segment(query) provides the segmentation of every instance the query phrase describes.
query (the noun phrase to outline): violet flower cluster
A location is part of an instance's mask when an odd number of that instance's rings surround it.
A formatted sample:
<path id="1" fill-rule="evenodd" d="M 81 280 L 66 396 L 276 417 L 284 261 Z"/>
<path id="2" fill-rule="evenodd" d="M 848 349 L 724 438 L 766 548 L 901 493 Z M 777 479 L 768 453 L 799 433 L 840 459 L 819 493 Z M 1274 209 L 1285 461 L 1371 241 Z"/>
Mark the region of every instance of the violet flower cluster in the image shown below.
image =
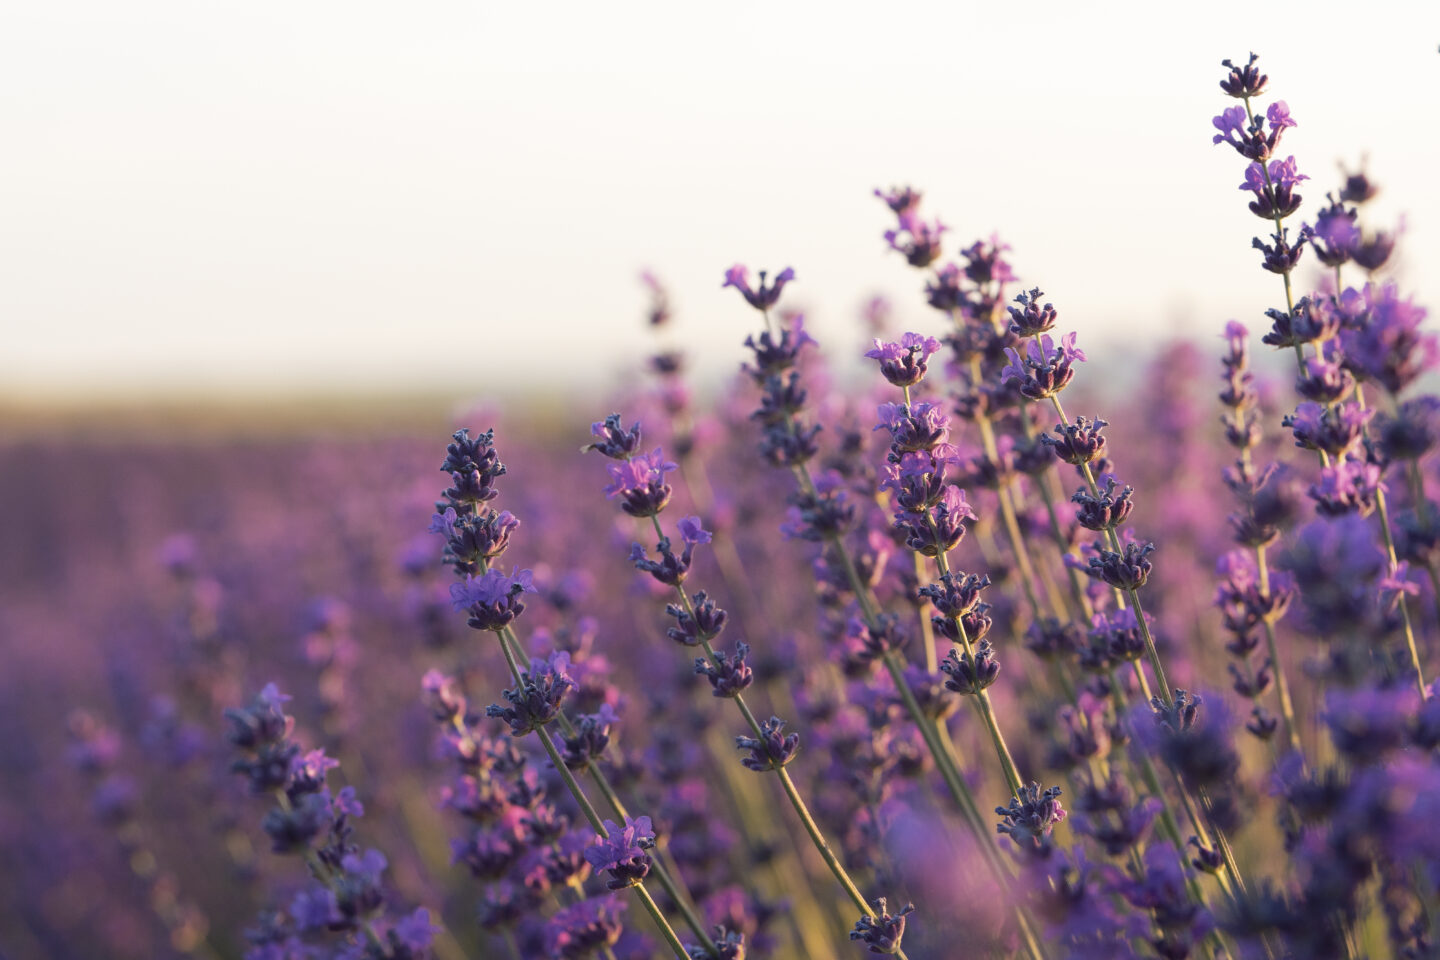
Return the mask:
<path id="1" fill-rule="evenodd" d="M 0 917 L 6 958 L 153 957 L 726 960 L 864 956 L 1042 958 L 1422 958 L 1436 955 L 1440 715 L 1434 677 L 1440 634 L 1440 402 L 1432 393 L 1440 340 L 1401 266 L 1403 236 L 1373 212 L 1378 185 L 1363 169 L 1316 188 L 1324 159 L 1290 156 L 1306 112 L 1252 57 L 1222 65 L 1222 109 L 1207 132 L 1234 175 L 1213 185 L 1265 225 L 1251 244 L 1271 294 L 1197 343 L 1107 352 L 1074 299 L 1035 282 L 999 235 L 966 241 L 961 217 L 936 218 L 915 188 L 877 190 L 877 271 L 890 267 L 924 308 L 872 299 L 854 325 L 797 313 L 796 271 L 717 270 L 718 289 L 674 291 L 647 272 L 635 326 L 650 338 L 602 409 L 625 409 L 589 425 L 555 405 L 507 403 L 488 410 L 502 430 L 451 435 L 433 508 L 431 437 L 336 434 L 230 443 L 0 441 L 0 481 L 14 510 L 0 562 L 10 592 L 0 612 L 4 738 L 0 743 Z M 734 309 L 732 378 L 692 393 L 683 303 L 709 294 Z M 105 477 L 74 469 L 77 448 Z"/>

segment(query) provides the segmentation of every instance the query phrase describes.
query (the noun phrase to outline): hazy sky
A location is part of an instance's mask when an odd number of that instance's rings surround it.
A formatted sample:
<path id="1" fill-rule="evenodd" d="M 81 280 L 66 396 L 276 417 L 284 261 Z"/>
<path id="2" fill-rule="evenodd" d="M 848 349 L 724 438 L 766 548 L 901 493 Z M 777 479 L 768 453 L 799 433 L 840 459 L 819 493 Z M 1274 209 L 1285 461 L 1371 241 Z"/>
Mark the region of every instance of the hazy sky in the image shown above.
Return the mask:
<path id="1" fill-rule="evenodd" d="M 871 195 L 873 187 L 912 182 L 953 230 L 950 248 L 1000 230 L 1024 282 L 1041 285 L 1086 345 L 1183 333 L 1212 338 L 1231 315 L 1254 323 L 1278 299 L 1279 281 L 1261 271 L 1248 241 L 1264 226 L 1245 209 L 1240 158 L 1210 143 L 1210 118 L 1230 103 L 1218 90 L 1219 60 L 1255 51 L 1299 123 L 1283 144 L 1311 177 L 1304 214 L 1364 155 L 1383 190 L 1370 221 L 1407 225 L 1399 276 L 1427 302 L 1436 293 L 1423 268 L 1440 263 L 1439 3 L 965 3 L 631 3 L 48 0 L 6 5 L 0 25 L 0 396 L 440 388 L 484 394 L 495 382 L 600 380 L 649 346 L 637 273 L 649 265 L 671 285 L 684 339 L 716 369 L 735 365 L 752 318 L 720 280 L 731 262 L 797 269 L 794 300 L 836 350 L 853 347 L 857 309 L 874 292 L 893 296 L 908 326 L 935 330 L 912 270 L 880 240 L 889 214 Z"/>

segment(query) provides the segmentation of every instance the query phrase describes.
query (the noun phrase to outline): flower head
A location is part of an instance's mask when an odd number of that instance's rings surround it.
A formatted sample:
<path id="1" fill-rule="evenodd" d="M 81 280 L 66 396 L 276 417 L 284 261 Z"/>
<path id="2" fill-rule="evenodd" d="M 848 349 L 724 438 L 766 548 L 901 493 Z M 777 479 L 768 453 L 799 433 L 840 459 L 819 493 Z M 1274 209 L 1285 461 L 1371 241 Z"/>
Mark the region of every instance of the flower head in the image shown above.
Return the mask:
<path id="1" fill-rule="evenodd" d="M 650 872 L 651 858 L 647 851 L 655 846 L 655 835 L 650 817 L 642 816 L 633 820 L 627 816 L 623 828 L 609 820 L 604 821 L 606 835 L 598 837 L 584 853 L 586 859 L 594 869 L 609 871 L 611 878 L 607 885 L 612 889 L 621 889 L 638 884 Z"/>
<path id="2" fill-rule="evenodd" d="M 1024 396 L 1034 400 L 1046 399 L 1059 393 L 1074 377 L 1073 363 L 1086 360 L 1085 353 L 1075 346 L 1076 333 L 1072 331 L 1063 337 L 1058 348 L 1048 334 L 1026 341 L 1024 357 L 1013 347 L 1004 348 L 1010 362 L 1001 371 L 1002 384 L 1015 384 Z"/>
<path id="3" fill-rule="evenodd" d="M 521 599 L 524 594 L 535 592 L 532 571 L 513 568 L 509 576 L 496 569 L 489 570 L 479 577 L 467 574 L 462 581 L 451 584 L 450 592 L 454 609 L 469 612 L 468 624 L 475 629 L 495 631 L 507 626 L 524 611 L 525 605 Z"/>
<path id="4" fill-rule="evenodd" d="M 795 279 L 795 274 L 792 268 L 787 268 L 776 275 L 773 282 L 767 282 L 767 271 L 759 271 L 759 287 L 752 290 L 748 277 L 748 270 L 744 265 L 736 264 L 726 271 L 722 287 L 735 287 L 748 303 L 757 310 L 764 312 L 775 306 L 785 285 Z"/>
<path id="5" fill-rule="evenodd" d="M 665 480 L 665 474 L 678 469 L 678 464 L 665 460 L 661 448 L 657 447 L 649 454 L 643 454 L 626 461 L 606 463 L 612 482 L 603 489 L 608 498 L 621 497 L 621 510 L 632 516 L 647 517 L 659 514 L 669 502 L 673 489 Z"/>
<path id="6" fill-rule="evenodd" d="M 869 952 L 876 954 L 895 954 L 900 950 L 906 924 L 906 917 L 915 910 L 914 904 L 908 904 L 893 915 L 887 912 L 887 898 L 880 898 L 875 901 L 876 911 L 875 915 L 866 915 L 857 921 L 849 936 L 852 941 L 857 941 L 865 944 Z"/>
<path id="7" fill-rule="evenodd" d="M 913 386 L 921 381 L 927 371 L 927 360 L 940 349 L 940 342 L 934 338 L 907 331 L 898 342 L 884 342 L 875 338 L 873 349 L 865 353 L 865 357 L 878 360 L 882 374 L 891 384 L 901 387 Z"/>

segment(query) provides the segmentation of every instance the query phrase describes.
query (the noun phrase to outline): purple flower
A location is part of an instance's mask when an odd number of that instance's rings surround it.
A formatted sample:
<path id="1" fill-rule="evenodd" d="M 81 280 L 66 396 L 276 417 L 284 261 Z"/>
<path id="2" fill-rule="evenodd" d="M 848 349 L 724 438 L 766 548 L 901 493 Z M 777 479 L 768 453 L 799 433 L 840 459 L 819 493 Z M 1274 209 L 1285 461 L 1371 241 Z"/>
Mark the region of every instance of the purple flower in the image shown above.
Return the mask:
<path id="1" fill-rule="evenodd" d="M 585 858 L 596 871 L 604 870 L 610 872 L 611 878 L 606 884 L 611 890 L 622 889 L 640 883 L 649 872 L 652 858 L 646 851 L 654 847 L 655 835 L 650 818 L 646 815 L 633 820 L 627 816 L 623 828 L 609 820 L 604 821 L 606 836 L 596 838 L 595 843 L 585 850 Z"/>
<path id="2" fill-rule="evenodd" d="M 965 535 L 964 521 L 979 519 L 967 501 L 963 490 L 953 485 L 946 485 L 938 501 L 924 513 L 900 511 L 894 515 L 893 527 L 904 539 L 910 548 L 926 556 L 935 556 L 953 549 Z"/>
<path id="3" fill-rule="evenodd" d="M 737 264 L 726 271 L 723 287 L 735 287 L 748 303 L 756 309 L 765 312 L 775 306 L 785 285 L 796 278 L 793 269 L 788 267 L 776 276 L 773 283 L 767 283 L 767 271 L 759 271 L 759 289 L 751 289 L 748 278 L 748 270 L 744 265 Z"/>
<path id="4" fill-rule="evenodd" d="M 1306 358 L 1304 372 L 1296 377 L 1296 391 L 1305 398 L 1326 405 L 1334 404 L 1350 393 L 1354 386 L 1354 377 L 1337 362 L 1319 357 Z"/>
<path id="5" fill-rule="evenodd" d="M 1247 167 L 1244 181 L 1238 188 L 1252 192 L 1256 198 L 1249 203 L 1249 208 L 1256 216 L 1266 220 L 1285 219 L 1297 211 L 1303 198 L 1294 192 L 1295 187 L 1309 176 L 1298 173 L 1295 158 L 1291 155 L 1285 161 L 1275 160 L 1268 164 L 1268 184 L 1266 176 L 1267 170 L 1257 161 Z"/>
<path id="6" fill-rule="evenodd" d="M 1361 232 L 1357 224 L 1358 212 L 1352 208 L 1346 208 L 1341 202 L 1335 201 L 1317 212 L 1316 220 L 1311 229 L 1312 236 L 1311 245 L 1320 261 L 1327 266 L 1333 267 L 1342 265 L 1350 259 L 1361 240 Z"/>
<path id="7" fill-rule="evenodd" d="M 880 422 L 875 429 L 886 429 L 892 434 L 892 450 L 898 455 L 904 452 L 930 450 L 945 442 L 948 436 L 949 418 L 940 404 L 927 402 L 910 404 L 885 403 L 878 407 Z"/>
<path id="8" fill-rule="evenodd" d="M 735 738 L 737 748 L 750 751 L 749 756 L 743 757 L 741 763 L 752 771 L 761 772 L 785 766 L 793 760 L 799 745 L 799 734 L 783 734 L 784 721 L 774 716 L 760 725 L 763 739 L 741 736 Z"/>
<path id="9" fill-rule="evenodd" d="M 939 668 L 948 676 L 944 687 L 961 695 L 977 695 L 995 682 L 1000 671 L 1000 665 L 993 655 L 993 649 L 988 640 L 980 640 L 974 653 L 958 652 L 952 648 Z"/>
<path id="10" fill-rule="evenodd" d="M 667 604 L 666 612 L 676 620 L 677 625 L 667 628 L 667 637 L 686 646 L 697 646 L 704 642 L 715 639 L 723 629 L 728 615 L 710 599 L 705 591 L 701 590 L 692 594 L 690 609 L 678 604 Z"/>
<path id="11" fill-rule="evenodd" d="M 525 593 L 535 593 L 532 571 L 513 568 L 509 577 L 494 568 L 478 578 L 469 574 L 461 581 L 451 584 L 450 593 L 455 610 L 469 612 L 468 625 L 476 629 L 498 631 L 513 622 L 526 608 L 521 598 Z"/>
<path id="12" fill-rule="evenodd" d="M 1364 765 L 1385 763 L 1388 755 L 1407 746 L 1414 716 L 1419 705 L 1419 695 L 1412 685 L 1381 689 L 1361 687 L 1350 690 L 1332 688 L 1327 693 L 1323 716 L 1335 747 L 1353 763 Z"/>
<path id="13" fill-rule="evenodd" d="M 499 460 L 497 452 L 493 448 L 493 431 L 471 437 L 465 428 L 454 433 L 451 443 L 447 445 L 446 457 L 440 469 L 451 475 L 453 486 L 442 493 L 453 507 L 462 515 L 474 512 L 480 503 L 493 499 L 499 493 L 494 487 L 495 480 L 506 473 L 506 468 Z"/>
<path id="14" fill-rule="evenodd" d="M 1275 101 L 1269 108 L 1264 119 L 1257 115 L 1252 120 L 1244 106 L 1237 105 L 1228 108 L 1212 119 L 1212 124 L 1219 132 L 1211 139 L 1214 144 L 1227 143 L 1243 156 L 1253 161 L 1265 161 L 1272 155 L 1280 140 L 1285 129 L 1296 126 L 1284 101 Z M 1270 127 L 1269 133 L 1264 132 L 1267 120 Z"/>
<path id="15" fill-rule="evenodd" d="M 1344 317 L 1331 300 L 1313 300 L 1307 297 L 1297 302 L 1292 312 L 1272 308 L 1265 312 L 1272 321 L 1272 329 L 1262 337 L 1262 343 L 1278 347 L 1293 347 L 1311 343 L 1328 341 L 1338 335 Z"/>
<path id="16" fill-rule="evenodd" d="M 688 575 L 692 563 L 694 548 L 698 542 L 708 542 L 708 533 L 700 529 L 707 539 L 687 542 L 681 554 L 677 555 L 673 552 L 672 544 L 668 537 L 661 539 L 657 544 L 658 560 L 650 559 L 646 550 L 638 543 L 632 543 L 628 558 L 632 565 L 638 570 L 649 573 L 655 580 L 668 586 L 678 586 L 684 582 Z M 698 526 L 698 520 L 695 528 L 691 528 L 691 534 L 695 533 Z"/>
<path id="17" fill-rule="evenodd" d="M 435 934 L 441 929 L 432 923 L 428 909 L 421 907 L 397 921 L 392 929 L 392 935 L 402 946 L 416 954 L 429 950 Z"/>
<path id="18" fill-rule="evenodd" d="M 1260 250 L 1263 255 L 1261 264 L 1263 268 L 1270 272 L 1281 275 L 1287 275 L 1293 271 L 1300 261 L 1310 238 L 1309 227 L 1302 226 L 1292 241 L 1288 228 L 1283 227 L 1270 235 L 1272 243 L 1268 244 L 1257 238 L 1252 238 L 1252 248 Z"/>
<path id="19" fill-rule="evenodd" d="M 1347 402 L 1328 407 L 1312 402 L 1298 404 L 1294 413 L 1283 418 L 1282 424 L 1291 429 L 1297 446 L 1306 449 L 1323 451 L 1334 459 L 1340 460 L 1357 450 L 1367 424 L 1373 415 L 1373 411 L 1360 409 L 1357 404 Z"/>
<path id="20" fill-rule="evenodd" d="M 1230 96 L 1237 99 L 1247 99 L 1255 96 L 1264 91 L 1269 78 L 1261 73 L 1255 65 L 1259 56 L 1251 52 L 1248 62 L 1241 66 L 1237 66 L 1229 59 L 1222 61 L 1222 65 L 1228 69 L 1228 74 L 1220 83 L 1221 89 Z"/>
<path id="21" fill-rule="evenodd" d="M 797 363 L 800 350 L 807 345 L 813 346 L 818 344 L 804 329 L 803 315 L 796 315 L 788 329 L 784 329 L 777 339 L 767 330 L 757 336 L 748 336 L 743 344 L 752 351 L 755 362 L 753 367 L 743 367 L 757 382 L 763 384 L 768 377 L 776 375 L 792 367 Z"/>
<path id="22" fill-rule="evenodd" d="M 1091 420 L 1082 416 L 1075 416 L 1072 423 L 1055 425 L 1054 435 L 1042 435 L 1042 442 L 1053 450 L 1058 458 L 1069 464 L 1077 466 L 1093 462 L 1104 455 L 1106 441 L 1101 431 L 1109 422 L 1099 419 Z"/>
<path id="23" fill-rule="evenodd" d="M 575 734 L 562 736 L 564 747 L 562 755 L 566 767 L 573 770 L 584 768 L 591 760 L 601 758 L 610 743 L 611 727 L 620 720 L 610 703 L 602 703 L 596 713 L 579 715 L 574 720 Z"/>
<path id="24" fill-rule="evenodd" d="M 902 454 L 898 462 L 888 461 L 881 467 L 879 489 L 892 492 L 897 506 L 906 511 L 919 513 L 939 501 L 946 484 L 946 467 L 955 461 L 954 446 L 940 443 L 932 451 L 913 451 Z"/>
<path id="25" fill-rule="evenodd" d="M 1321 470 L 1320 480 L 1309 488 L 1309 494 L 1315 502 L 1317 512 L 1324 516 L 1335 517 L 1353 513 L 1363 517 L 1369 515 L 1376 506 L 1378 493 L 1387 488 L 1381 479 L 1381 467 L 1377 464 L 1357 459 L 1348 459 L 1333 463 Z"/>
<path id="26" fill-rule="evenodd" d="M 581 901 L 558 911 L 547 921 L 545 931 L 547 955 L 570 960 L 594 957 L 614 946 L 620 939 L 623 929 L 621 918 L 627 904 L 613 897 L 597 898 Z"/>
<path id="27" fill-rule="evenodd" d="M 940 342 L 934 338 L 907 331 L 898 342 L 884 342 L 875 338 L 873 349 L 865 353 L 865 357 L 878 360 L 882 374 L 890 384 L 900 387 L 912 386 L 920 382 L 926 373 L 928 359 L 940 349 Z"/>
<path id="28" fill-rule="evenodd" d="M 322 930 L 342 921 L 334 892 L 323 886 L 316 884 L 299 891 L 292 900 L 289 911 L 297 926 L 301 931 Z"/>
<path id="29" fill-rule="evenodd" d="M 1048 334 L 1026 341 L 1024 357 L 1013 347 L 1004 348 L 1010 363 L 1000 370 L 1002 383 L 1014 383 L 1023 395 L 1033 400 L 1045 399 L 1059 393 L 1074 376 L 1073 363 L 1086 360 L 1085 354 L 1075 346 L 1076 333 L 1072 331 L 1063 337 L 1058 348 Z"/>
<path id="30" fill-rule="evenodd" d="M 673 490 L 665 480 L 665 474 L 678 469 L 678 464 L 664 460 L 661 448 L 657 447 L 650 454 L 637 456 L 627 461 L 606 463 L 612 482 L 603 490 L 608 498 L 622 497 L 621 509 L 632 517 L 647 517 L 657 515 L 668 503 Z"/>
<path id="31" fill-rule="evenodd" d="M 1219 131 L 1212 139 L 1212 144 L 1228 143 L 1240 150 L 1239 138 L 1243 137 L 1249 120 L 1245 106 L 1236 105 L 1227 108 L 1212 119 L 1212 125 Z"/>
<path id="32" fill-rule="evenodd" d="M 874 195 L 882 200 L 891 211 L 897 215 L 902 221 L 911 216 L 918 210 L 923 194 L 908 186 L 906 187 L 893 188 L 889 191 L 883 191 L 877 188 L 873 191 Z"/>
<path id="33" fill-rule="evenodd" d="M 697 516 L 690 516 L 681 519 L 677 525 L 684 543 L 691 546 L 712 543 L 712 534 L 703 528 L 701 519 Z"/>
<path id="34" fill-rule="evenodd" d="M 1368 284 L 1363 292 L 1363 312 L 1354 326 L 1342 331 L 1341 338 L 1348 368 L 1381 386 L 1393 394 L 1399 394 L 1426 372 L 1435 368 L 1440 357 L 1440 347 L 1434 334 L 1419 330 L 1427 315 L 1426 310 L 1409 299 L 1402 299 L 1393 283 L 1382 286 Z"/>
<path id="35" fill-rule="evenodd" d="M 746 643 L 741 641 L 736 644 L 735 653 L 731 656 L 717 652 L 712 662 L 711 658 L 695 658 L 695 673 L 705 675 L 711 684 L 713 697 L 732 698 L 738 696 L 753 683 L 753 671 L 745 661 L 750 649 Z"/>
<path id="36" fill-rule="evenodd" d="M 1127 484 L 1116 494 L 1117 481 L 1113 476 L 1106 478 L 1104 491 L 1093 495 L 1086 489 L 1080 489 L 1071 498 L 1071 502 L 1078 504 L 1077 519 L 1081 526 L 1094 531 L 1113 529 L 1126 521 L 1133 508 L 1133 488 Z"/>
<path id="37" fill-rule="evenodd" d="M 225 717 L 232 725 L 227 737 L 234 746 L 247 750 L 254 750 L 264 746 L 276 744 L 288 737 L 294 727 L 294 720 L 283 712 L 283 704 L 292 698 L 280 693 L 273 682 L 265 686 L 248 707 L 225 710 Z"/>
<path id="38" fill-rule="evenodd" d="M 1062 790 L 1058 787 L 1047 788 L 1042 792 L 1037 782 L 1024 787 L 1005 807 L 996 806 L 995 813 L 1003 818 L 996 831 L 1008 837 L 1015 845 L 1017 854 L 1039 860 L 1047 856 L 1052 848 L 1051 835 L 1054 825 L 1066 819 L 1067 814 L 1059 800 Z"/>
<path id="39" fill-rule="evenodd" d="M 1039 299 L 1044 295 L 1037 287 L 1026 293 L 1020 293 L 1015 300 L 1021 307 L 1007 307 L 1011 320 L 1009 327 L 1010 332 L 1022 338 L 1031 338 L 1047 332 L 1054 327 L 1057 317 L 1057 312 L 1052 304 L 1046 303 L 1042 306 Z"/>
<path id="40" fill-rule="evenodd" d="M 876 914 L 862 916 L 849 934 L 850 940 L 864 943 L 870 952 L 876 954 L 895 954 L 900 950 L 906 924 L 906 917 L 916 909 L 909 903 L 895 914 L 888 913 L 886 897 L 875 900 Z"/>
<path id="41" fill-rule="evenodd" d="M 1271 103 L 1267 109 L 1266 116 L 1272 128 L 1281 129 L 1297 126 L 1296 122 L 1291 119 L 1286 101 L 1278 100 Z"/>
<path id="42" fill-rule="evenodd" d="M 1440 399 L 1432 396 L 1421 396 L 1402 403 L 1394 414 L 1382 417 L 1379 424 L 1378 437 L 1379 445 L 1385 457 L 1394 460 L 1419 460 L 1431 451 L 1440 437 Z"/>
<path id="43" fill-rule="evenodd" d="M 523 736 L 536 728 L 552 722 L 559 714 L 566 694 L 578 685 L 568 673 L 570 654 L 563 650 L 552 653 L 544 660 L 532 659 L 529 672 L 521 672 L 521 682 L 517 687 L 503 690 L 502 695 L 511 706 L 490 705 L 485 712 L 487 716 L 504 720 L 510 727 L 512 736 Z"/>
<path id="44" fill-rule="evenodd" d="M 978 287 L 986 287 L 992 284 L 1001 285 L 1014 281 L 1016 277 L 1009 262 L 1004 259 L 1003 254 L 1011 250 L 1010 246 L 1000 241 L 998 234 L 993 234 L 987 241 L 978 240 L 969 247 L 959 252 L 966 261 L 965 276 Z"/>
<path id="45" fill-rule="evenodd" d="M 891 248 L 903 254 L 910 265 L 919 268 L 928 267 L 941 257 L 941 234 L 949 229 L 938 220 L 932 222 L 924 221 L 913 214 L 908 214 L 900 218 L 899 229 L 886 231 L 883 236 Z"/>
<path id="46" fill-rule="evenodd" d="M 453 567 L 457 574 L 473 574 L 479 571 L 481 562 L 496 559 L 507 549 L 512 534 L 520 525 L 520 520 L 507 510 L 498 513 L 485 507 L 462 516 L 452 507 L 433 517 L 428 531 L 444 535 L 446 539 L 442 562 Z"/>
<path id="47" fill-rule="evenodd" d="M 1126 542 L 1119 553 L 1103 548 L 1097 548 L 1094 556 L 1089 558 L 1086 572 L 1092 577 L 1120 590 L 1134 590 L 1144 585 L 1148 579 L 1152 566 L 1149 556 L 1157 547 L 1152 543 L 1141 543 Z"/>
<path id="48" fill-rule="evenodd" d="M 617 413 L 608 415 L 605 420 L 593 423 L 591 433 L 597 440 L 581 448 L 581 452 L 597 451 L 609 458 L 623 461 L 629 459 L 639 448 L 641 437 L 640 423 L 635 423 L 627 430 L 623 427 L 621 416 Z"/>

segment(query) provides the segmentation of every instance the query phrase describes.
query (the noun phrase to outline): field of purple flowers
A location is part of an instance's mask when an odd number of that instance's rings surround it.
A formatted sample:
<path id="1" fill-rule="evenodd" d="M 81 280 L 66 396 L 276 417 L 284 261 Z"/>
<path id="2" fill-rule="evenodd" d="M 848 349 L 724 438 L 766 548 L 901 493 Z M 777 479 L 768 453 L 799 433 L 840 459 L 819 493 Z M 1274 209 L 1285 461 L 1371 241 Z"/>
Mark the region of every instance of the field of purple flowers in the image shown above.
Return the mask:
<path id="1" fill-rule="evenodd" d="M 1110 389 L 1035 277 L 1016 278 L 996 237 L 958 249 L 913 189 L 876 191 L 894 218 L 885 239 L 915 270 L 915 290 L 934 311 L 923 331 L 893 330 L 883 309 L 867 315 L 869 380 L 849 383 L 826 365 L 857 345 L 816 343 L 785 299 L 804 271 L 731 268 L 739 373 L 714 404 L 694 400 L 663 285 L 647 274 L 656 347 L 646 384 L 557 426 L 508 410 L 447 435 L 171 443 L 29 440 L 0 447 L 5 538 L 0 543 L 0 958 L 716 958 L 1179 958 L 1440 957 L 1440 706 L 1434 681 L 1440 624 L 1439 401 L 1424 393 L 1440 354 L 1423 309 L 1386 277 L 1395 239 L 1366 220 L 1375 185 L 1356 172 L 1320 201 L 1280 142 L 1295 120 L 1251 59 L 1226 65 L 1215 128 L 1258 223 L 1257 266 L 1275 274 L 1272 300 L 1204 342 L 1165 347 L 1123 391 Z M 1281 351 L 1283 377 L 1252 370 L 1251 351 Z"/>

